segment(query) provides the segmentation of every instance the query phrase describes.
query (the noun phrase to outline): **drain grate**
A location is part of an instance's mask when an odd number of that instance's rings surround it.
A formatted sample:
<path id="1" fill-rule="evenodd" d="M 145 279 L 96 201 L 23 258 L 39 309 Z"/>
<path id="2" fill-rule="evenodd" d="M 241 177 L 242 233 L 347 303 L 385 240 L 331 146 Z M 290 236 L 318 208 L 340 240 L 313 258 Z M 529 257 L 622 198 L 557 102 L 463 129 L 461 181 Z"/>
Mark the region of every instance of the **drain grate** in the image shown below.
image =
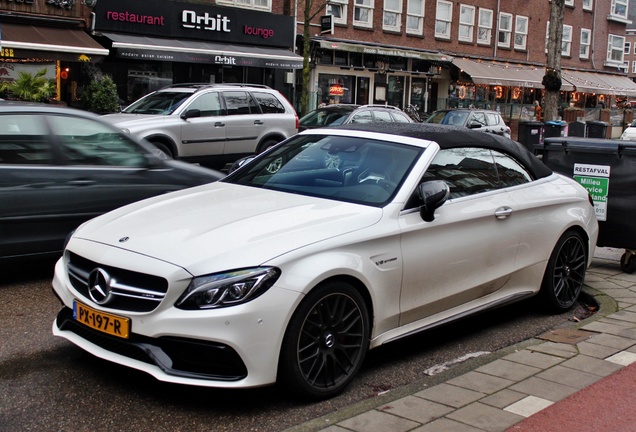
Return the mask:
<path id="1" fill-rule="evenodd" d="M 539 339 L 545 340 L 557 343 L 563 343 L 575 345 L 597 334 L 598 333 L 577 329 L 555 329 L 542 334 L 536 337 Z"/>

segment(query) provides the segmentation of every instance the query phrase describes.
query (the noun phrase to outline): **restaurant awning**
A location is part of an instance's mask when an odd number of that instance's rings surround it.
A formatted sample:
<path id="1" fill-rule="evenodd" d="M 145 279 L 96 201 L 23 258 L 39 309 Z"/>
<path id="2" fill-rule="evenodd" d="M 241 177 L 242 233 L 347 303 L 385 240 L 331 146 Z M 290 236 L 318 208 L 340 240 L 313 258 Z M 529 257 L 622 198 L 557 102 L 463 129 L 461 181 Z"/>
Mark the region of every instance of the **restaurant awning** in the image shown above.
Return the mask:
<path id="1" fill-rule="evenodd" d="M 626 76 L 606 74 L 579 71 L 564 69 L 562 72 L 562 78 L 576 87 L 576 91 L 587 93 L 595 93 L 619 96 L 636 96 L 636 84 Z"/>
<path id="2" fill-rule="evenodd" d="M 97 61 L 108 55 L 109 51 L 98 43 L 82 30 L 2 22 L 0 26 L 0 42 L 5 58 L 40 58 L 67 61 Z"/>
<path id="3" fill-rule="evenodd" d="M 116 56 L 120 58 L 147 60 L 169 61 L 203 63 L 283 69 L 299 69 L 303 67 L 303 58 L 295 53 L 282 49 L 238 45 L 179 39 L 168 39 L 152 37 L 127 35 L 114 33 L 102 33 L 106 38 L 110 40 Z"/>
<path id="4" fill-rule="evenodd" d="M 475 84 L 498 85 L 505 86 L 535 88 L 544 88 L 542 82 L 545 71 L 543 67 L 492 61 L 486 61 L 457 58 L 455 58 L 452 63 L 465 73 L 469 75 Z M 561 89 L 565 91 L 571 91 L 575 88 L 567 82 L 564 82 Z"/>
<path id="5" fill-rule="evenodd" d="M 315 39 L 319 44 L 321 49 L 327 49 L 378 55 L 402 57 L 420 60 L 443 62 L 450 62 L 453 58 L 448 55 L 440 53 L 416 50 L 383 45 L 355 43 L 330 39 Z"/>

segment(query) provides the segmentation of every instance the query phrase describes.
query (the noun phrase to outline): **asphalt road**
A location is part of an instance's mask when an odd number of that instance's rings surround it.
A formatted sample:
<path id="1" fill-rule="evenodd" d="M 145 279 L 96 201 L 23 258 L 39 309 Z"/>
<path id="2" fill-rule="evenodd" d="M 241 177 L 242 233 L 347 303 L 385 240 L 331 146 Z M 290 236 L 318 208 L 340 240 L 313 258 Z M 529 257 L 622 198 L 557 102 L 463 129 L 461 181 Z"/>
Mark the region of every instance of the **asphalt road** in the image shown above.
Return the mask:
<path id="1" fill-rule="evenodd" d="M 386 345 L 370 352 L 360 374 L 351 386 L 341 396 L 319 403 L 307 403 L 292 399 L 275 387 L 235 391 L 191 387 L 161 383 L 148 375 L 95 358 L 65 340 L 51 336 L 51 325 L 60 307 L 50 288 L 53 263 L 31 264 L 0 268 L 0 427 L 0 431 L 204 431 L 280 431 L 426 377 L 429 369 L 471 353 L 492 352 L 532 337 L 585 315 L 587 309 L 582 306 L 561 315 L 546 315 L 535 299 L 493 311 Z"/>

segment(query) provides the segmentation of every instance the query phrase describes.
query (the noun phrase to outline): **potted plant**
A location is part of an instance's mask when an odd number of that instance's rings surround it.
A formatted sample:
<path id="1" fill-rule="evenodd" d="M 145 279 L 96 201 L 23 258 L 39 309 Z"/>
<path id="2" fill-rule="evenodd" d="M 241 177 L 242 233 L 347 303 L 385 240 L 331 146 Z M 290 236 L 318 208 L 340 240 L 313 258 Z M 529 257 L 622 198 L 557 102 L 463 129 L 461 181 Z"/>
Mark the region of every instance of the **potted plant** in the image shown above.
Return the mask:
<path id="1" fill-rule="evenodd" d="M 116 112 L 120 110 L 119 98 L 116 85 L 110 76 L 106 75 L 102 75 L 94 78 L 87 87 L 82 95 L 82 98 L 84 109 L 95 113 L 102 114 Z"/>
<path id="2" fill-rule="evenodd" d="M 12 98 L 24 101 L 37 102 L 48 102 L 56 93 L 56 86 L 53 80 L 46 78 L 47 69 L 42 69 L 34 75 L 26 72 L 19 72 L 17 79 L 12 82 L 5 83 L 0 90 L 4 90 Z"/>

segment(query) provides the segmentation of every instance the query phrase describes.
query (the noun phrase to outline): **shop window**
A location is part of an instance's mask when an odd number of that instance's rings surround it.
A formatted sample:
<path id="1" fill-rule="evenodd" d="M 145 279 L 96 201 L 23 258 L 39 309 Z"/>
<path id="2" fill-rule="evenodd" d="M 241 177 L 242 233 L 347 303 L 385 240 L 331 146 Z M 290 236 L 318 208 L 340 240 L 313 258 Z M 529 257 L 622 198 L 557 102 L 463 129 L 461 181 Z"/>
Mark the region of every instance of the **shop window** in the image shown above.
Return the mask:
<path id="1" fill-rule="evenodd" d="M 460 41 L 469 42 L 473 41 L 474 28 L 475 12 L 475 6 L 463 5 L 463 3 L 460 7 L 460 12 L 459 33 L 458 37 Z"/>
<path id="2" fill-rule="evenodd" d="M 334 51 L 334 60 L 336 65 L 341 65 L 339 66 L 345 65 L 349 65 L 348 57 L 348 53 L 344 51 Z"/>
<path id="3" fill-rule="evenodd" d="M 512 20 L 512 15 L 507 13 L 499 13 L 498 45 L 498 46 L 508 48 L 511 46 Z"/>
<path id="4" fill-rule="evenodd" d="M 334 63 L 333 57 L 333 53 L 335 53 L 331 50 L 321 50 L 323 51 L 319 51 L 317 55 L 318 55 L 319 63 L 321 64 L 330 65 Z"/>
<path id="5" fill-rule="evenodd" d="M 591 29 L 581 29 L 580 42 L 580 52 L 579 57 L 583 59 L 589 58 L 591 41 Z"/>
<path id="6" fill-rule="evenodd" d="M 353 103 L 353 90 L 355 83 L 355 76 L 328 74 L 319 74 L 317 94 L 319 104 Z"/>
<path id="7" fill-rule="evenodd" d="M 435 35 L 436 38 L 451 39 L 451 33 L 452 11 L 453 5 L 451 2 L 439 0 L 437 2 L 436 14 Z"/>
<path id="8" fill-rule="evenodd" d="M 478 44 L 490 45 L 492 37 L 493 17 L 493 10 L 480 8 L 479 10 L 478 27 L 478 33 L 477 40 Z"/>
<path id="9" fill-rule="evenodd" d="M 383 27 L 384 30 L 397 31 L 401 31 L 401 22 L 402 0 L 384 0 Z"/>
<path id="10" fill-rule="evenodd" d="M 362 67 L 363 65 L 363 58 L 362 53 L 349 53 L 349 60 L 351 65 L 355 67 Z"/>
<path id="11" fill-rule="evenodd" d="M 387 101 L 389 105 L 396 106 L 401 108 L 403 107 L 404 85 L 404 77 L 400 76 L 390 76 L 388 79 Z"/>
<path id="12" fill-rule="evenodd" d="M 514 48 L 518 50 L 525 50 L 527 45 L 528 25 L 528 17 L 522 16 L 516 16 L 515 25 Z"/>
<path id="13" fill-rule="evenodd" d="M 412 34 L 421 35 L 423 32 L 424 6 L 424 0 L 407 0 L 407 8 L 406 31 L 408 34 Z"/>
<path id="14" fill-rule="evenodd" d="M 353 23 L 355 26 L 368 27 L 372 27 L 373 23 L 373 16 L 374 0 L 354 0 L 354 14 Z"/>

